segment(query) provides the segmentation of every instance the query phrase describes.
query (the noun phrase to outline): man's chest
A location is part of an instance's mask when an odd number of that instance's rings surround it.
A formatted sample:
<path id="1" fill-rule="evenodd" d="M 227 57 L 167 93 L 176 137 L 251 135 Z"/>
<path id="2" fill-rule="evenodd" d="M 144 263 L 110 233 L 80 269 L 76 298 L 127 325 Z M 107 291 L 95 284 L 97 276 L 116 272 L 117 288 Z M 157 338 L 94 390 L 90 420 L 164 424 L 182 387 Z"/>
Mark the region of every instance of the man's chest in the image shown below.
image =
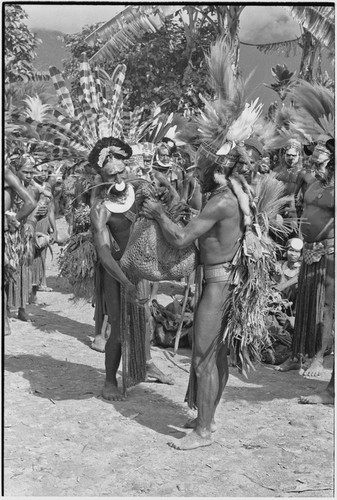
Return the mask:
<path id="1" fill-rule="evenodd" d="M 324 188 L 320 183 L 316 182 L 311 184 L 307 190 L 304 198 L 305 204 L 315 206 L 322 209 L 334 209 L 334 188 L 331 186 Z"/>

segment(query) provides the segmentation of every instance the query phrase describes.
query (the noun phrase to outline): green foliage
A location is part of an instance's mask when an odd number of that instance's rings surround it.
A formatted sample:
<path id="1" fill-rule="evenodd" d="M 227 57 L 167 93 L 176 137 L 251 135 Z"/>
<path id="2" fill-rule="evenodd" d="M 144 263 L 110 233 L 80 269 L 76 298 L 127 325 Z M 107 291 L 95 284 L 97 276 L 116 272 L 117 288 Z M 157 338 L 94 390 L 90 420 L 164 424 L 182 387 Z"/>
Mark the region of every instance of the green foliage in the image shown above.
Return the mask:
<path id="1" fill-rule="evenodd" d="M 95 45 L 91 46 L 85 42 L 85 38 L 103 24 L 102 22 L 89 25 L 85 25 L 79 33 L 63 35 L 63 39 L 64 45 L 70 54 L 69 58 L 63 60 L 63 67 L 65 75 L 69 78 L 74 78 L 78 75 L 79 60 L 82 53 L 85 52 L 89 60 L 99 49 L 103 44 L 99 38 L 95 41 Z"/>
<path id="2" fill-rule="evenodd" d="M 7 4 L 5 7 L 5 52 L 5 83 L 9 83 L 17 81 L 25 81 L 36 78 L 38 73 L 32 63 L 36 56 L 35 49 L 41 41 L 29 29 L 25 23 L 27 15 L 21 6 L 17 4 Z"/>
<path id="3" fill-rule="evenodd" d="M 198 94 L 209 90 L 207 79 L 207 73 L 204 62 L 204 49 L 208 48 L 214 38 L 214 34 L 207 23 L 192 40 L 192 44 L 187 42 L 183 23 L 176 19 L 166 21 L 164 26 L 156 33 L 146 34 L 141 41 L 130 50 L 121 50 L 119 61 L 106 61 L 98 65 L 111 75 L 118 63 L 125 63 L 127 67 L 126 79 L 123 86 L 125 106 L 131 109 L 140 105 L 144 105 L 149 109 L 154 100 L 158 104 L 165 99 L 170 99 L 165 109 L 168 112 L 180 110 L 182 112 L 186 107 L 191 108 L 201 105 Z M 78 76 L 78 58 L 82 52 L 86 52 L 89 58 L 104 44 L 97 37 L 94 48 L 84 42 L 86 36 L 99 26 L 97 25 L 84 27 L 80 33 L 64 36 L 65 43 L 72 56 L 64 62 L 64 72 L 69 79 Z"/>
<path id="4" fill-rule="evenodd" d="M 287 94 L 292 86 L 294 82 L 293 75 L 294 77 L 294 72 L 289 71 L 286 64 L 281 65 L 277 64 L 276 66 L 271 68 L 271 73 L 275 80 L 275 82 L 269 85 L 265 84 L 268 88 L 270 88 L 276 92 L 277 92 L 282 102 L 285 99 Z"/>

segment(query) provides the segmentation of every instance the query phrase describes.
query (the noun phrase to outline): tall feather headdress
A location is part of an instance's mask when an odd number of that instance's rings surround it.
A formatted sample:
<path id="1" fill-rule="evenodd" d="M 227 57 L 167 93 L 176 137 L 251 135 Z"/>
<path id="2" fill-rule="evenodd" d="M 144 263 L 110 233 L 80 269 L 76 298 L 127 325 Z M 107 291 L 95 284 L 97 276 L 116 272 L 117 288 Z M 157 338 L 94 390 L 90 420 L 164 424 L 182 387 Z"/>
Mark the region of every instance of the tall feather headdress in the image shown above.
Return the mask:
<path id="1" fill-rule="evenodd" d="M 289 92 L 289 96 L 293 106 L 282 108 L 276 115 L 276 123 L 274 135 L 267 140 L 265 147 L 270 150 L 283 148 L 295 137 L 303 144 L 317 143 L 318 142 L 325 143 L 330 139 L 334 139 L 335 113 L 334 95 L 332 91 L 327 88 L 317 84 L 312 84 L 306 81 L 302 81 Z"/>
<path id="2" fill-rule="evenodd" d="M 262 111 L 262 105 L 257 99 L 250 103 L 246 103 L 244 81 L 238 73 L 234 71 L 231 60 L 230 49 L 225 37 L 220 37 L 211 48 L 210 53 L 205 59 L 209 69 L 210 81 L 214 94 L 214 99 L 208 99 L 200 95 L 204 107 L 199 116 L 194 117 L 190 123 L 186 132 L 179 135 L 182 138 L 194 135 L 194 141 L 199 142 L 201 151 L 217 163 L 224 161 L 225 157 L 231 150 L 241 144 L 253 134 L 254 127 Z"/>
<path id="3" fill-rule="evenodd" d="M 29 124 L 30 128 L 36 132 L 37 137 L 30 139 L 34 149 L 34 155 L 40 159 L 47 158 L 55 160 L 67 158 L 72 158 L 77 161 L 87 159 L 90 152 L 98 140 L 109 137 L 122 138 L 123 95 L 122 88 L 127 67 L 123 64 L 118 64 L 109 81 L 113 89 L 111 97 L 107 98 L 106 85 L 102 82 L 109 78 L 106 72 L 101 79 L 101 69 L 95 68 L 92 72 L 85 52 L 81 57 L 78 79 L 79 85 L 75 96 L 71 95 L 66 85 L 62 72 L 55 67 L 50 68 L 50 75 L 59 99 L 59 105 L 54 109 L 50 120 L 39 121 L 30 117 L 26 118 L 22 117 L 18 122 Z"/>

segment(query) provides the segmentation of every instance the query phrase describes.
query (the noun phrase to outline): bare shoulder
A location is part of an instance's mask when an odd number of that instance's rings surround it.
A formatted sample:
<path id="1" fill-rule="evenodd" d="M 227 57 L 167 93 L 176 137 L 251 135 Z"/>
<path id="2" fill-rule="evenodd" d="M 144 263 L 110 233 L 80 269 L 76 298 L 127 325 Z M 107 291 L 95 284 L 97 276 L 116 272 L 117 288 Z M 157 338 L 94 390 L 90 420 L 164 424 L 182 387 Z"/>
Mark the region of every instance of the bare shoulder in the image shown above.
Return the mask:
<path id="1" fill-rule="evenodd" d="M 216 218 L 223 218 L 232 217 L 239 213 L 239 207 L 237 198 L 231 190 L 228 189 L 224 191 L 217 194 L 211 198 L 206 204 L 203 210 L 205 214 L 216 216 Z"/>

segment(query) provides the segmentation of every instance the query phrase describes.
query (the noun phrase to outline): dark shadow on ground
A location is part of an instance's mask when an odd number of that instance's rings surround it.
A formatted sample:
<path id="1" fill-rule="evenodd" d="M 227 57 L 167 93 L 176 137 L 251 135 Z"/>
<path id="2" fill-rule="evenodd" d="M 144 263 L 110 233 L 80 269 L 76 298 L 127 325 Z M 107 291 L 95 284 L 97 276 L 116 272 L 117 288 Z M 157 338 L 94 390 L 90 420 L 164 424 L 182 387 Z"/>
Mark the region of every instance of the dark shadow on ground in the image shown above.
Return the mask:
<path id="1" fill-rule="evenodd" d="M 28 307 L 31 314 L 32 322 L 37 329 L 44 332 L 49 333 L 56 331 L 75 338 L 88 347 L 91 343 L 89 336 L 94 336 L 94 326 L 83 323 L 77 321 L 50 311 L 44 310 L 43 306 L 36 306 L 32 305 Z M 92 308 L 93 313 L 94 315 L 94 308 Z M 87 305 L 91 308 L 90 304 Z"/>
<path id="2" fill-rule="evenodd" d="M 101 398 L 101 391 L 105 378 L 104 371 L 87 365 L 54 359 L 47 355 L 38 356 L 23 354 L 21 355 L 5 355 L 5 370 L 14 373 L 20 372 L 30 385 L 32 393 L 38 397 L 50 399 L 54 402 L 69 400 L 79 400 L 91 398 Z M 128 390 L 128 400 L 121 402 L 105 402 L 111 404 L 123 416 L 135 420 L 141 425 L 148 427 L 158 433 L 176 438 L 184 437 L 184 431 L 180 430 L 186 421 L 188 408 L 184 401 L 178 404 L 158 392 L 165 392 L 158 383 L 154 389 L 154 383 L 144 382 Z M 288 384 L 283 378 L 283 384 L 267 376 L 264 372 L 263 387 L 249 387 L 245 388 L 229 387 L 225 388 L 224 397 L 227 405 L 245 400 L 251 404 L 256 404 L 266 401 L 285 397 L 291 399 L 300 395 L 299 388 L 305 386 L 309 381 L 302 378 L 302 384 L 294 383 L 290 394 Z M 286 396 L 281 391 L 287 386 Z M 323 386 L 326 382 L 317 382 Z M 172 428 L 173 425 L 179 430 Z"/>
<path id="3" fill-rule="evenodd" d="M 55 275 L 50 275 L 46 278 L 47 286 L 53 289 L 53 292 L 55 292 L 63 294 L 72 294 L 72 288 L 67 279 L 61 276 Z M 42 297 L 47 298 L 48 294 L 48 292 L 38 292 L 38 298 Z"/>
<path id="4" fill-rule="evenodd" d="M 100 370 L 90 366 L 66 361 L 57 360 L 47 355 L 38 356 L 24 354 L 20 355 L 5 355 L 5 370 L 14 373 L 20 372 L 25 379 L 29 381 L 31 393 L 41 398 L 49 399 L 57 404 L 57 401 L 78 400 L 93 398 L 101 398 L 101 392 L 105 378 L 104 369 Z M 120 402 L 105 402 L 111 405 L 123 416 L 128 418 L 138 412 L 137 421 L 159 433 L 167 435 L 174 433 L 175 437 L 185 434 L 174 431 L 168 426 L 175 420 L 172 415 L 184 414 L 183 405 L 178 405 L 150 388 L 155 384 L 144 382 L 129 390 L 127 400 Z M 144 404 L 146 400 L 146 415 L 144 411 Z M 182 422 L 187 421 L 185 416 Z"/>

